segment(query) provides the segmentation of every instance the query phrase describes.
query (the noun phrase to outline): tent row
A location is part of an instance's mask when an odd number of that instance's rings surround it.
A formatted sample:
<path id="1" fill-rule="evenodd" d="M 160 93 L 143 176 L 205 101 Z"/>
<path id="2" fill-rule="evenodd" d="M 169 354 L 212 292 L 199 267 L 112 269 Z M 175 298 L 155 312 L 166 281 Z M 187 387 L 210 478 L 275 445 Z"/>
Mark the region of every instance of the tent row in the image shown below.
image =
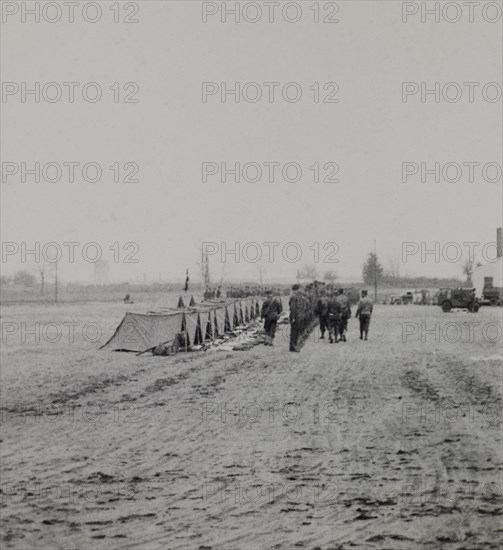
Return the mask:
<path id="1" fill-rule="evenodd" d="M 216 306 L 191 308 L 181 311 L 163 314 L 149 314 L 127 313 L 109 341 L 104 344 L 101 349 L 141 352 L 153 348 L 159 344 L 167 344 L 173 341 L 178 333 L 183 333 L 187 346 L 203 344 L 206 340 L 212 340 L 232 331 L 238 327 L 246 324 L 260 316 L 262 302 L 261 298 L 247 298 Z"/>

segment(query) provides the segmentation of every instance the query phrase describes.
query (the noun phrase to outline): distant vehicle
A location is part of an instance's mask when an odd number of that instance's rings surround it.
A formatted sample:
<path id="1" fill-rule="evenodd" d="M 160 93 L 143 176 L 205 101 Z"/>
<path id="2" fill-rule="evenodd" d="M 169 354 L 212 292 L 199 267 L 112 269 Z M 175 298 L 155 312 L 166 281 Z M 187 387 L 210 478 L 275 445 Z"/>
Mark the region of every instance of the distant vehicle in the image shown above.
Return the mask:
<path id="1" fill-rule="evenodd" d="M 390 305 L 401 305 L 402 303 L 402 296 L 400 295 L 391 295 L 390 298 Z"/>
<path id="2" fill-rule="evenodd" d="M 413 302 L 414 298 L 414 296 L 412 292 L 408 291 L 403 293 L 402 293 L 401 297 L 403 305 L 404 304 L 410 304 Z"/>
<path id="3" fill-rule="evenodd" d="M 489 305 L 494 306 L 502 305 L 503 301 L 503 288 L 493 286 L 493 277 L 484 277 L 484 285 L 482 293 L 482 300 Z"/>
<path id="4" fill-rule="evenodd" d="M 465 308 L 472 312 L 476 312 L 479 310 L 480 304 L 476 297 L 474 288 L 467 288 L 445 289 L 440 289 L 438 296 L 438 303 L 444 312 L 449 312 L 453 308 Z"/>

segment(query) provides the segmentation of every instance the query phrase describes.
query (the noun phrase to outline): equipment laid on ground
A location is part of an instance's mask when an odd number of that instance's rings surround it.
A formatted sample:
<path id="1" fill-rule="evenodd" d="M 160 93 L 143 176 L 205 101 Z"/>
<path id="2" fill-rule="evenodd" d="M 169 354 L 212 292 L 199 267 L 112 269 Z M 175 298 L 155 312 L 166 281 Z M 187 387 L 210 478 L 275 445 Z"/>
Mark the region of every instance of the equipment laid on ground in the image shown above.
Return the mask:
<path id="1" fill-rule="evenodd" d="M 438 303 L 444 312 L 450 312 L 452 308 L 465 308 L 472 312 L 478 312 L 480 305 L 479 301 L 476 297 L 476 290 L 473 288 L 462 288 L 450 289 L 444 288 L 439 290 L 438 299 Z"/>

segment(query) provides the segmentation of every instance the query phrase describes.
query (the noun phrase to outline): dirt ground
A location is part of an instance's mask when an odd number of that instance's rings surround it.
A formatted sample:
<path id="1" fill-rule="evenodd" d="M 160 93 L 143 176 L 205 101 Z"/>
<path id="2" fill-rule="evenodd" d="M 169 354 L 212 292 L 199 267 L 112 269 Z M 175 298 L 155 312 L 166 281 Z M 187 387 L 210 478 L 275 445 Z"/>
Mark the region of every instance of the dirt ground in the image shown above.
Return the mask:
<path id="1" fill-rule="evenodd" d="M 299 354 L 289 353 L 287 328 L 279 329 L 273 349 L 259 345 L 248 351 L 189 353 L 170 358 L 98 351 L 126 310 L 124 304 L 79 304 L 2 307 L 2 548 L 29 549 L 293 549 L 497 549 L 503 543 L 501 419 L 502 362 L 501 308 L 482 308 L 478 314 L 442 313 L 437 306 L 375 306 L 369 342 L 359 341 L 356 320 L 350 319 L 347 343 L 329 344 L 315 329 Z M 134 304 L 135 311 L 145 311 L 145 304 Z M 72 339 L 68 323 L 76 323 Z"/>

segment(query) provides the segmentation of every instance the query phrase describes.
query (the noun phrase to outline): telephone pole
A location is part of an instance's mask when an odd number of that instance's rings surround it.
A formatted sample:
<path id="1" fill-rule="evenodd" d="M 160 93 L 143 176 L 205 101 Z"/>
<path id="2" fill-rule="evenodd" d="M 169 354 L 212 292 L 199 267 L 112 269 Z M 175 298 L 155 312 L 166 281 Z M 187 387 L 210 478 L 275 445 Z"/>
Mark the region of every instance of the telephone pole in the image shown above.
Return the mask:
<path id="1" fill-rule="evenodd" d="M 55 264 L 55 303 L 59 302 L 58 301 L 58 261 L 56 261 Z"/>
<path id="2" fill-rule="evenodd" d="M 377 279 L 377 263 L 376 244 L 376 240 L 374 240 L 374 301 L 377 302 L 377 288 L 378 284 Z"/>

